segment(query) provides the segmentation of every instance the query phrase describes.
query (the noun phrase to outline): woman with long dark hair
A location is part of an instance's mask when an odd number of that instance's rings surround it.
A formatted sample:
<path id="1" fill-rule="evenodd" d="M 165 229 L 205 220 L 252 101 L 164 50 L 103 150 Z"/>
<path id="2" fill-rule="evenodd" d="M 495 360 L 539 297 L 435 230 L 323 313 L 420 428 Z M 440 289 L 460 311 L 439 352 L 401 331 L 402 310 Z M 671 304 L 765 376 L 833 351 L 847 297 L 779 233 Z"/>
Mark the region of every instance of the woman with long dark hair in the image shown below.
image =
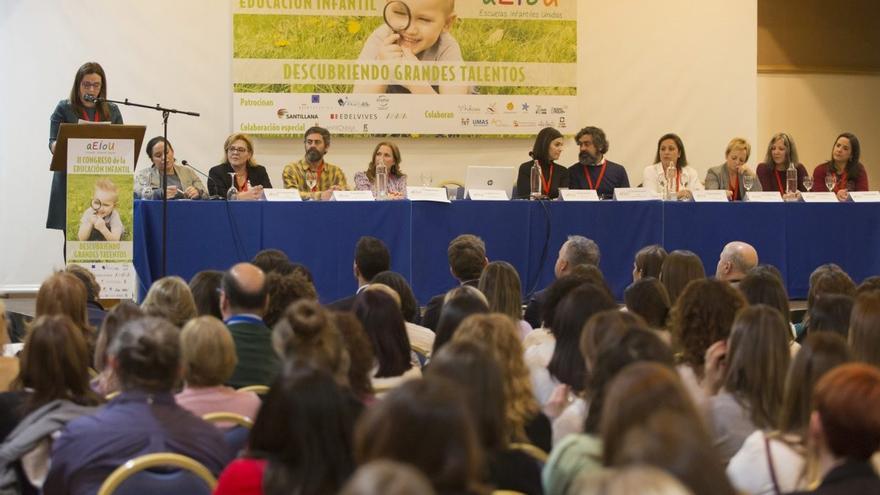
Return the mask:
<path id="1" fill-rule="evenodd" d="M 847 201 L 849 191 L 867 191 L 869 186 L 867 173 L 865 167 L 860 161 L 860 142 L 854 134 L 845 131 L 837 137 L 833 146 L 831 159 L 817 166 L 813 173 L 813 191 L 820 192 L 830 191 L 835 193 L 839 201 Z M 830 190 L 826 183 L 826 178 L 831 177 L 832 186 Z"/>
<path id="2" fill-rule="evenodd" d="M 563 148 L 564 140 L 562 135 L 556 128 L 546 127 L 541 130 L 536 137 L 532 150 L 529 154 L 532 158 L 519 166 L 516 188 L 516 198 L 525 199 L 530 197 L 530 180 L 532 167 L 537 161 L 541 170 L 541 195 L 553 199 L 559 196 L 559 187 L 565 188 L 569 187 L 569 174 L 567 168 L 556 163 L 559 158 Z"/>

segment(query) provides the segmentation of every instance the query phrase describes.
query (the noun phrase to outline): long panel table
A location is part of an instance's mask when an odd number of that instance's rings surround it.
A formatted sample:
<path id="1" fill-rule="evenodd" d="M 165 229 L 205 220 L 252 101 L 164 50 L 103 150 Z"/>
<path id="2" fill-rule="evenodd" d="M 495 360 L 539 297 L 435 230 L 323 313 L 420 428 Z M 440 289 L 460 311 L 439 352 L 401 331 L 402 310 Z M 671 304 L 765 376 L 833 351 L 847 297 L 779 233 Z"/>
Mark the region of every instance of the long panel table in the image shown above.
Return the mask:
<path id="1" fill-rule="evenodd" d="M 421 303 L 455 285 L 447 264 L 446 251 L 449 240 L 462 233 L 476 234 L 485 241 L 489 260 L 506 260 L 518 269 L 525 293 L 551 283 L 557 252 L 568 235 L 583 235 L 597 241 L 602 253 L 600 266 L 618 299 L 631 281 L 633 254 L 647 244 L 660 244 L 669 249 L 689 249 L 700 256 L 709 275 L 713 274 L 722 246 L 732 240 L 743 240 L 756 246 L 762 263 L 774 264 L 782 271 L 791 299 L 805 298 L 810 271 L 822 263 L 834 262 L 842 266 L 857 282 L 869 275 L 880 274 L 880 205 L 864 204 L 625 202 L 606 201 L 589 203 L 512 201 L 508 202 L 457 201 L 450 204 L 402 201 L 368 202 L 260 202 L 178 201 L 168 203 L 168 273 L 188 279 L 202 269 L 224 270 L 236 262 L 250 260 L 260 249 L 277 248 L 311 269 L 322 301 L 327 302 L 352 294 L 357 287 L 352 272 L 355 242 L 364 234 L 381 238 L 392 253 L 392 269 L 407 277 Z M 135 266 L 139 275 L 141 296 L 161 274 L 161 201 L 135 201 Z"/>

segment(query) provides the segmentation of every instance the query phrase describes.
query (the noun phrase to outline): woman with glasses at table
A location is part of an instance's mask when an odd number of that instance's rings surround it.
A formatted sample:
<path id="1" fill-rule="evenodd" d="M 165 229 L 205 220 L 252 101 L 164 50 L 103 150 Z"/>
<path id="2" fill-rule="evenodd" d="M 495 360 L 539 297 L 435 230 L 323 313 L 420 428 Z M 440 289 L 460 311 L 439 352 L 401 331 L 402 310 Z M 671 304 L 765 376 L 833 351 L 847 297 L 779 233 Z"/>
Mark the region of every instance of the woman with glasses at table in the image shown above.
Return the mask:
<path id="1" fill-rule="evenodd" d="M 797 198 L 797 193 L 786 194 L 786 172 L 790 164 L 794 163 L 797 173 L 797 191 L 802 192 L 808 192 L 811 185 L 810 181 L 804 181 L 810 177 L 803 164 L 799 163 L 797 149 L 792 137 L 785 133 L 777 133 L 772 136 L 768 145 L 764 161 L 757 166 L 756 173 L 763 191 L 778 191 L 785 200 L 793 200 Z"/>
<path id="2" fill-rule="evenodd" d="M 253 158 L 254 150 L 253 141 L 248 135 L 241 133 L 234 133 L 226 139 L 224 146 L 225 155 L 224 162 L 211 168 L 209 172 L 208 188 L 210 196 L 218 196 L 225 197 L 227 192 L 232 186 L 232 173 L 235 173 L 235 186 L 238 191 L 237 200 L 257 200 L 262 198 L 264 188 L 273 188 L 265 167 L 256 164 Z"/>
<path id="3" fill-rule="evenodd" d="M 105 73 L 101 65 L 95 62 L 87 62 L 78 69 L 68 98 L 60 101 L 57 105 L 50 119 L 49 150 L 54 154 L 57 137 L 62 123 L 76 124 L 80 121 L 97 122 L 108 122 L 114 124 L 122 124 L 123 120 L 119 110 L 115 104 L 104 101 L 96 102 L 95 99 L 107 99 L 107 82 Z M 65 171 L 55 171 L 53 175 L 46 228 L 64 230 L 66 226 L 66 203 L 67 179 Z"/>
<path id="4" fill-rule="evenodd" d="M 864 166 L 860 161 L 860 144 L 858 138 L 852 133 L 844 132 L 837 137 L 833 146 L 831 160 L 817 166 L 813 173 L 813 192 L 825 192 L 830 191 L 835 193 L 839 201 L 846 201 L 850 191 L 865 191 L 869 189 L 867 172 Z"/>
<path id="5" fill-rule="evenodd" d="M 762 191 L 761 184 L 755 179 L 755 174 L 746 164 L 750 156 L 751 146 L 745 139 L 736 137 L 728 143 L 725 153 L 725 163 L 709 169 L 706 176 L 705 185 L 706 190 L 726 190 L 728 201 L 741 201 L 748 190 Z M 751 181 L 749 188 L 745 187 L 747 181 Z"/>

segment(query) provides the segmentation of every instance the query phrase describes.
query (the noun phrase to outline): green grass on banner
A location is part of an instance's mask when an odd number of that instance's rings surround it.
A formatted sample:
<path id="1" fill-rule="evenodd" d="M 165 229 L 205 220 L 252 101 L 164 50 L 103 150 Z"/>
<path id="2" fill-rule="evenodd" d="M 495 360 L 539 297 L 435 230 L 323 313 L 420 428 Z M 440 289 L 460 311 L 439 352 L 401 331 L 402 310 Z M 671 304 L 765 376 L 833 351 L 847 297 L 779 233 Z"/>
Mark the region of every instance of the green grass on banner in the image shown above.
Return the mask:
<path id="1" fill-rule="evenodd" d="M 125 229 L 120 241 L 132 241 L 131 233 L 133 226 L 132 210 L 133 198 L 133 180 L 131 176 L 125 175 L 114 175 L 68 174 L 67 224 L 67 241 L 78 241 L 79 223 L 86 208 L 90 208 L 95 189 L 94 185 L 97 180 L 105 177 L 109 178 L 117 185 L 119 193 L 119 199 L 116 209 L 120 212 L 120 217 Z"/>

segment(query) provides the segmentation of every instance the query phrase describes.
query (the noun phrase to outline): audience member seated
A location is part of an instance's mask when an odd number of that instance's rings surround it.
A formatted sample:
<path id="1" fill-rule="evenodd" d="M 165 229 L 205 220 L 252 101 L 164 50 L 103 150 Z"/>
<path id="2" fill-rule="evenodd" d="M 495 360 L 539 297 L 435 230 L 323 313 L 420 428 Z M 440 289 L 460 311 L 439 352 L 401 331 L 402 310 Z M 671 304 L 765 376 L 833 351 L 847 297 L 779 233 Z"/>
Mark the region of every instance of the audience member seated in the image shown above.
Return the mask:
<path id="1" fill-rule="evenodd" d="M 829 191 L 825 181 L 827 176 L 833 176 L 834 186 L 829 190 L 835 193 L 839 201 L 848 201 L 849 191 L 868 191 L 869 183 L 866 168 L 860 161 L 860 144 L 858 138 L 853 133 L 845 132 L 836 137 L 830 160 L 819 165 L 813 171 L 813 191 L 820 192 L 825 192 Z"/>
<path id="2" fill-rule="evenodd" d="M 205 270 L 197 273 L 190 279 L 189 286 L 196 308 L 198 316 L 213 316 L 222 320 L 222 314 L 220 310 L 220 301 L 219 294 L 221 287 L 223 272 L 216 270 Z"/>
<path id="3" fill-rule="evenodd" d="M 403 318 L 398 305 L 391 296 L 381 291 L 367 290 L 358 295 L 354 307 L 354 313 L 361 323 L 371 342 L 376 359 L 372 381 L 374 389 L 379 393 L 384 392 L 399 385 L 403 382 L 421 376 L 421 370 L 412 353 Z"/>
<path id="4" fill-rule="evenodd" d="M 849 345 L 852 350 L 854 359 L 880 368 L 880 292 L 873 291 L 861 294 L 856 297 L 851 315 L 848 339 Z"/>
<path id="5" fill-rule="evenodd" d="M 880 421 L 876 412 L 880 409 L 880 369 L 864 364 L 845 364 L 827 373 L 817 384 L 813 396 L 814 407 L 809 424 L 809 434 L 822 476 L 822 482 L 816 490 L 809 492 L 798 492 L 794 494 L 809 493 L 818 495 L 833 494 L 869 494 L 880 493 L 880 478 L 868 461 L 880 448 Z"/>
<path id="6" fill-rule="evenodd" d="M 292 272 L 285 274 L 276 272 L 267 274 L 266 281 L 268 296 L 268 306 L 263 320 L 268 327 L 274 327 L 285 311 L 291 304 L 304 299 L 318 301 L 318 295 L 313 284 L 307 280 L 303 274 L 298 272 Z"/>
<path id="7" fill-rule="evenodd" d="M 685 149 L 681 138 L 672 132 L 664 135 L 659 139 L 653 165 L 647 166 L 644 170 L 642 188 L 665 195 L 667 190 L 667 177 L 674 176 L 672 188 L 678 200 L 691 200 L 693 190 L 703 190 L 704 187 L 695 168 L 688 165 Z"/>
<path id="8" fill-rule="evenodd" d="M 391 260 L 390 253 L 386 245 L 380 239 L 369 236 L 362 236 L 356 244 L 353 266 L 353 275 L 358 285 L 357 291 L 351 295 L 328 304 L 328 308 L 337 311 L 350 311 L 358 294 L 366 288 L 376 274 L 390 269 Z"/>
<path id="9" fill-rule="evenodd" d="M 169 199 L 200 199 L 208 197 L 208 192 L 195 170 L 187 166 L 178 166 L 175 161 L 174 150 L 170 142 L 161 136 L 155 136 L 148 141 L 144 148 L 146 154 L 152 163 L 150 167 L 142 167 L 135 175 L 135 181 L 134 196 L 139 199 L 159 199 L 166 195 Z M 162 175 L 166 175 L 166 190 L 162 190 Z M 143 198 L 146 188 L 152 197 Z"/>
<path id="10" fill-rule="evenodd" d="M 354 409 L 348 393 L 340 388 L 329 373 L 306 366 L 287 366 L 273 384 L 252 428 L 247 451 L 243 457 L 234 461 L 226 468 L 218 481 L 214 495 L 258 495 L 279 493 L 324 494 L 337 493 L 354 470 L 352 455 L 352 434 L 357 413 Z"/>
<path id="11" fill-rule="evenodd" d="M 229 189 L 233 186 L 232 174 L 235 174 L 235 187 L 238 192 L 236 196 L 236 200 L 258 200 L 262 198 L 264 188 L 273 188 L 266 168 L 255 163 L 253 141 L 248 135 L 241 133 L 234 133 L 227 138 L 224 144 L 224 162 L 211 168 L 209 172 L 208 188 L 210 195 L 225 198 Z"/>
<path id="12" fill-rule="evenodd" d="M 412 348 L 426 357 L 430 357 L 436 334 L 431 330 L 418 324 L 420 320 L 418 303 L 412 290 L 405 278 L 396 272 L 388 271 L 382 271 L 374 277 L 372 283 L 387 286 L 395 292 L 399 298 L 407 332 Z"/>
<path id="13" fill-rule="evenodd" d="M 579 148 L 579 161 L 568 168 L 570 189 L 587 189 L 596 190 L 599 199 L 612 199 L 616 187 L 626 188 L 630 187 L 628 176 L 625 168 L 621 165 L 610 161 L 605 158 L 609 148 L 609 143 L 603 130 L 597 127 L 589 126 L 581 129 L 575 136 L 575 141 Z"/>
<path id="14" fill-rule="evenodd" d="M 331 319 L 331 313 L 314 300 L 301 300 L 289 306 L 273 329 L 273 347 L 282 360 L 301 367 L 306 366 L 325 371 L 335 378 L 338 384 L 343 387 L 348 387 L 349 358 L 344 344 L 342 335 L 334 325 Z"/>
<path id="15" fill-rule="evenodd" d="M 89 387 L 88 365 L 90 358 L 85 340 L 68 317 L 61 315 L 39 317 L 33 322 L 20 357 L 21 369 L 12 386 L 13 392 L 5 393 L 0 401 L 9 415 L 0 426 L 0 434 L 5 438 L 0 448 L 0 491 L 7 493 L 35 493 L 40 489 L 47 474 L 49 456 L 52 449 L 53 435 L 68 422 L 80 416 L 92 413 L 101 400 Z"/>
<path id="16" fill-rule="evenodd" d="M 668 343 L 672 340 L 667 330 L 667 324 L 671 306 L 668 294 L 664 286 L 658 279 L 651 277 L 644 277 L 636 281 L 627 287 L 624 292 L 624 301 L 627 311 L 639 316 L 644 319 L 649 328 L 659 332 L 658 334 Z"/>
<path id="17" fill-rule="evenodd" d="M 69 317 L 73 322 L 75 326 L 83 335 L 89 347 L 90 352 L 93 352 L 95 340 L 95 329 L 88 323 L 87 308 L 87 292 L 85 287 L 76 276 L 63 272 L 57 272 L 45 280 L 41 285 L 37 294 L 34 317 L 56 315 L 64 315 Z"/>
<path id="18" fill-rule="evenodd" d="M 719 256 L 719 260 L 716 269 L 715 277 L 720 280 L 724 280 L 736 287 L 739 283 L 746 275 L 748 271 L 758 265 L 758 254 L 754 247 L 747 243 L 740 241 L 733 241 L 726 244 Z"/>
<path id="19" fill-rule="evenodd" d="M 600 249 L 594 241 L 585 237 L 577 235 L 572 235 L 561 245 L 554 267 L 554 276 L 558 279 L 571 273 L 576 266 L 588 265 L 598 267 L 600 259 Z M 524 319 L 531 327 L 536 329 L 550 324 L 552 322 L 542 320 L 543 305 L 546 301 L 549 287 L 534 293 L 527 303 Z"/>
<path id="20" fill-rule="evenodd" d="M 432 354 L 436 354 L 442 346 L 451 340 L 462 321 L 471 315 L 489 313 L 488 302 L 483 294 L 476 288 L 469 286 L 462 286 L 451 290 L 446 294 L 436 331 Z"/>
<path id="21" fill-rule="evenodd" d="M 377 460 L 368 463 L 357 469 L 346 484 L 339 495 L 436 495 L 427 478 L 419 471 L 406 463 L 386 460 Z"/>
<path id="22" fill-rule="evenodd" d="M 42 491 L 47 494 L 93 494 L 112 471 L 130 459 L 150 453 L 169 452 L 185 455 L 201 463 L 216 477 L 232 457 L 220 431 L 175 404 L 172 390 L 180 376 L 180 357 L 179 328 L 160 318 L 146 317 L 128 323 L 122 327 L 110 346 L 109 360 L 122 386 L 122 393 L 93 415 L 81 417 L 67 424 L 53 448 L 50 469 Z"/>
<path id="23" fill-rule="evenodd" d="M 516 270 L 510 263 L 503 261 L 494 261 L 489 263 L 483 271 L 479 280 L 478 288 L 485 296 L 489 304 L 490 312 L 506 314 L 519 326 L 522 339 L 533 329 L 523 318 L 520 278 Z"/>
<path id="24" fill-rule="evenodd" d="M 401 296 L 395 289 L 387 285 L 373 281 L 365 290 L 375 290 L 389 294 L 398 306 L 404 319 L 404 323 L 406 331 L 412 351 L 416 353 L 417 362 L 420 367 L 423 366 L 430 357 L 436 336 L 431 330 L 416 324 L 406 321 Z M 410 292 L 412 299 L 411 304 L 414 304 L 414 295 Z M 382 272 L 392 274 L 394 272 Z M 402 284 L 406 284 L 404 279 Z M 409 285 L 404 285 L 407 289 Z"/>
<path id="25" fill-rule="evenodd" d="M 824 294 L 816 297 L 810 307 L 806 316 L 807 323 L 803 331 L 807 334 L 828 331 L 840 334 L 844 339 L 848 339 L 848 334 L 850 323 L 850 319 L 854 302 L 853 298 L 847 295 L 835 294 Z"/>
<path id="26" fill-rule="evenodd" d="M 686 250 L 675 250 L 667 255 L 662 264 L 659 279 L 665 287 L 669 296 L 671 304 L 675 305 L 680 295 L 685 288 L 691 281 L 706 278 L 705 271 L 701 259 L 693 252 Z"/>
<path id="27" fill-rule="evenodd" d="M 635 465 L 621 469 L 603 469 L 596 471 L 589 471 L 577 477 L 573 483 L 570 493 L 581 495 L 629 495 L 633 494 L 648 495 L 692 495 L 692 492 L 673 476 L 657 468 L 648 466 Z"/>
<path id="28" fill-rule="evenodd" d="M 787 293 L 781 277 L 774 272 L 775 267 L 771 265 L 759 265 L 747 272 L 740 282 L 737 287 L 749 304 L 765 304 L 778 310 L 785 321 L 791 328 L 793 340 L 795 335 L 791 319 L 790 307 Z M 793 346 L 798 345 L 792 341 Z"/>
<path id="29" fill-rule="evenodd" d="M 386 177 L 386 198 L 380 199 L 402 199 L 406 197 L 407 191 L 407 176 L 400 170 L 401 154 L 397 145 L 388 141 L 377 143 L 366 171 L 355 172 L 354 179 L 355 190 L 365 190 L 372 191 L 374 197 L 377 197 L 376 180 L 376 168 L 380 163 L 385 167 Z"/>
<path id="30" fill-rule="evenodd" d="M 795 326 L 799 342 L 805 336 L 805 329 L 809 324 L 809 312 L 815 300 L 819 295 L 826 294 L 840 294 L 854 297 L 856 288 L 855 284 L 846 272 L 839 266 L 833 263 L 818 266 L 811 274 L 809 280 L 809 286 L 806 303 L 806 312 L 803 321 Z"/>
<path id="31" fill-rule="evenodd" d="M 725 153 L 725 163 L 708 170 L 705 181 L 705 189 L 710 190 L 725 190 L 729 201 L 743 201 L 747 191 L 744 184 L 746 175 L 750 177 L 753 182 L 752 189 L 756 191 L 762 190 L 760 181 L 755 180 L 755 174 L 747 165 L 751 150 L 750 144 L 744 138 L 734 138 L 728 143 Z"/>
<path id="32" fill-rule="evenodd" d="M 91 388 L 103 397 L 120 390 L 118 379 L 113 372 L 113 368 L 109 365 L 107 352 L 109 347 L 119 330 L 125 323 L 146 316 L 140 307 L 132 301 L 123 300 L 109 311 L 100 328 L 96 342 L 93 361 L 94 367 L 98 374 L 91 381 Z"/>
<path id="33" fill-rule="evenodd" d="M 190 320 L 184 327 L 180 335 L 184 388 L 174 396 L 178 405 L 200 417 L 210 413 L 223 412 L 239 414 L 252 420 L 255 419 L 261 403 L 259 398 L 254 392 L 241 392 L 224 385 L 233 373 L 237 362 L 234 343 L 230 334 L 220 320 L 210 316 L 203 316 Z"/>
<path id="34" fill-rule="evenodd" d="M 633 274 L 633 283 L 642 278 L 651 277 L 659 279 L 662 265 L 668 253 L 661 245 L 655 244 L 643 247 L 634 255 Z"/>
<path id="35" fill-rule="evenodd" d="M 339 330 L 349 357 L 348 384 L 353 395 L 365 405 L 369 405 L 376 401 L 372 380 L 375 363 L 375 356 L 373 352 L 372 345 L 359 320 L 351 312 L 333 312 L 331 318 L 334 326 Z"/>
<path id="36" fill-rule="evenodd" d="M 526 349 L 540 345 L 552 345 L 554 338 L 551 327 L 554 320 L 557 307 L 564 297 L 571 291 L 585 283 L 593 283 L 594 285 L 608 287 L 601 272 L 597 266 L 591 265 L 578 265 L 571 269 L 568 274 L 556 279 L 546 290 L 538 319 L 542 322 L 542 327 L 533 329 L 523 340 L 523 344 Z"/>
<path id="37" fill-rule="evenodd" d="M 519 166 L 514 198 L 523 199 L 528 199 L 531 193 L 530 184 L 531 170 L 535 162 L 539 163 L 541 178 L 541 189 L 539 193 L 542 197 L 553 199 L 557 198 L 559 194 L 559 188 L 569 188 L 569 172 L 567 168 L 555 162 L 560 157 L 564 144 L 564 137 L 557 129 L 550 127 L 544 127 L 537 135 L 529 155 L 532 158 Z"/>
<path id="38" fill-rule="evenodd" d="M 483 345 L 501 367 L 505 405 L 505 428 L 510 442 L 521 443 L 530 443 L 548 453 L 552 445 L 550 421 L 542 412 L 534 394 L 530 375 L 523 358 L 523 347 L 518 337 L 516 325 L 506 316 L 499 314 L 479 314 L 470 316 L 462 321 L 451 342 L 470 342 Z"/>
<path id="39" fill-rule="evenodd" d="M 283 274 L 288 274 L 295 270 L 293 264 L 289 259 L 286 253 L 278 249 L 274 249 L 270 248 L 259 251 L 250 262 L 260 268 L 267 276 L 273 272 L 277 272 Z"/>
<path id="40" fill-rule="evenodd" d="M 747 304 L 742 295 L 727 282 L 711 279 L 700 279 L 688 284 L 678 301 L 673 305 L 671 320 L 673 347 L 680 351 L 677 369 L 685 386 L 699 408 L 705 405 L 707 397 L 703 387 L 706 350 L 716 342 L 727 340 L 737 312 Z"/>
<path id="41" fill-rule="evenodd" d="M 870 276 L 866 278 L 857 286 L 856 291 L 856 295 L 859 295 L 865 292 L 880 290 L 880 275 L 876 275 L 874 276 Z"/>
<path id="42" fill-rule="evenodd" d="M 0 392 L 7 392 L 11 383 L 19 372 L 19 359 L 15 356 L 0 355 Z M 5 303 L 0 298 L 0 349 L 5 350 L 5 346 L 10 343 L 6 315 Z M 1 441 L 3 436 L 0 436 Z"/>
<path id="43" fill-rule="evenodd" d="M 86 288 L 87 294 L 87 311 L 89 323 L 94 329 L 100 327 L 107 312 L 103 306 L 97 301 L 100 294 L 101 288 L 92 272 L 81 265 L 73 264 L 68 264 L 64 271 L 71 274 L 79 278 Z"/>
<path id="44" fill-rule="evenodd" d="M 438 495 L 474 495 L 484 492 L 480 481 L 484 472 L 484 462 L 474 424 L 461 395 L 447 380 L 436 379 L 411 380 L 393 390 L 382 400 L 367 410 L 356 426 L 354 451 L 357 463 L 361 465 L 379 459 L 403 462 L 417 468 L 428 478 Z"/>
<path id="45" fill-rule="evenodd" d="M 732 326 L 729 339 L 715 342 L 706 352 L 704 388 L 710 396 L 706 407 L 711 432 L 722 462 L 725 466 L 742 445 L 746 438 L 756 430 L 770 430 L 778 427 L 778 419 L 783 400 L 784 384 L 790 361 L 789 340 L 789 329 L 776 309 L 764 305 L 748 306 L 739 312 Z"/>
<path id="46" fill-rule="evenodd" d="M 741 448 L 731 459 L 727 467 L 727 474 L 734 486 L 742 492 L 758 495 L 770 495 L 805 489 L 819 479 L 814 464 L 806 461 L 808 436 L 807 431 L 810 421 L 812 392 L 820 378 L 830 370 L 851 360 L 845 341 L 838 335 L 826 332 L 808 336 L 795 357 L 787 373 L 782 404 L 780 411 L 778 429 L 756 431 L 747 437 Z"/>
<path id="47" fill-rule="evenodd" d="M 785 133 L 777 133 L 772 136 L 767 149 L 764 161 L 757 166 L 756 173 L 763 191 L 778 191 L 785 200 L 793 200 L 797 198 L 797 193 L 792 194 L 786 193 L 787 183 L 787 170 L 791 163 L 795 165 L 797 176 L 797 191 L 802 192 L 808 192 L 804 184 L 804 179 L 809 174 L 803 164 L 799 162 L 796 146 L 792 137 Z"/>
<path id="48" fill-rule="evenodd" d="M 239 263 L 224 273 L 221 285 L 220 305 L 224 321 L 235 342 L 238 364 L 227 384 L 235 388 L 239 388 L 250 385 L 264 385 L 271 383 L 279 368 L 278 358 L 273 350 L 271 330 L 262 319 L 268 305 L 268 297 L 264 273 L 257 267 L 249 263 Z"/>
<path id="49" fill-rule="evenodd" d="M 484 242 L 479 237 L 469 234 L 464 234 L 456 237 L 449 243 L 447 254 L 451 272 L 461 285 L 478 286 L 478 281 L 484 268 L 488 263 L 486 256 L 486 250 Z M 426 307 L 422 321 L 422 325 L 436 332 L 440 317 L 440 314 L 446 293 L 431 298 Z"/>
<path id="50" fill-rule="evenodd" d="M 195 302 L 189 287 L 183 279 L 177 276 L 167 276 L 155 281 L 150 288 L 141 305 L 142 309 L 146 315 L 165 318 L 180 329 L 188 321 L 197 316 Z"/>
<path id="51" fill-rule="evenodd" d="M 511 490 L 524 493 L 541 493 L 540 468 L 536 459 L 522 451 L 510 449 L 510 436 L 506 430 L 505 412 L 506 406 L 499 364 L 484 346 L 473 342 L 452 342 L 447 345 L 433 358 L 426 377 L 449 380 L 464 398 L 474 422 L 477 435 L 486 458 L 488 471 L 484 479 L 496 490 Z"/>

